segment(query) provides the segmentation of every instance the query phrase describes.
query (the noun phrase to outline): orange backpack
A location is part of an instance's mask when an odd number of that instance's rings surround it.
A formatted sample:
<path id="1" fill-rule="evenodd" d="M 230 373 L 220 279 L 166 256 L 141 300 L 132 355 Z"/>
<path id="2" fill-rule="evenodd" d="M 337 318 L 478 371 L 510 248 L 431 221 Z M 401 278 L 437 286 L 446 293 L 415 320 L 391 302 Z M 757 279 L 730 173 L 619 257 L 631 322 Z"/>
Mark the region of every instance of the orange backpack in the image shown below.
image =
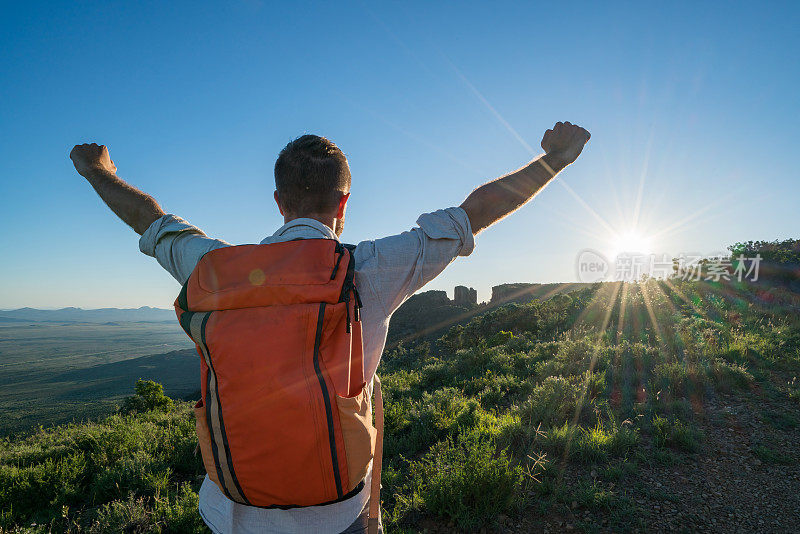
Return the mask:
<path id="1" fill-rule="evenodd" d="M 353 247 L 328 239 L 305 239 L 265 245 L 240 245 L 213 250 L 202 257 L 174 303 L 181 326 L 194 341 L 201 359 L 201 399 L 195 407 L 197 433 L 206 471 L 227 497 L 238 503 L 267 508 L 288 508 L 327 504 L 347 499 L 362 490 L 369 463 L 375 455 L 370 519 L 376 524 L 380 473 L 382 437 L 372 424 L 372 408 L 365 381 L 359 311 L 361 304 L 354 281 Z M 382 404 L 380 382 L 375 378 L 377 428 L 382 431 Z"/>

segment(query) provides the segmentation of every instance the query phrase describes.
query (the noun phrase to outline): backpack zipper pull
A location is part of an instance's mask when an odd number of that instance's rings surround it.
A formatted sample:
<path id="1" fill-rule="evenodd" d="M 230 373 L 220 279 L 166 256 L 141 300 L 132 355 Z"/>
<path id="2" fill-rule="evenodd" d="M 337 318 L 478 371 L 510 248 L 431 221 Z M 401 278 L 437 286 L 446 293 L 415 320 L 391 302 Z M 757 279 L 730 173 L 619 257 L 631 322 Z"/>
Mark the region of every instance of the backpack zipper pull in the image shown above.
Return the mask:
<path id="1" fill-rule="evenodd" d="M 357 302 L 358 308 L 364 307 L 363 306 L 363 305 L 356 287 L 353 284 L 353 290 L 356 302 Z"/>
<path id="2" fill-rule="evenodd" d="M 360 298 L 356 289 L 353 285 L 354 303 L 354 319 L 357 323 L 360 319 L 360 312 L 359 312 L 361 305 Z"/>

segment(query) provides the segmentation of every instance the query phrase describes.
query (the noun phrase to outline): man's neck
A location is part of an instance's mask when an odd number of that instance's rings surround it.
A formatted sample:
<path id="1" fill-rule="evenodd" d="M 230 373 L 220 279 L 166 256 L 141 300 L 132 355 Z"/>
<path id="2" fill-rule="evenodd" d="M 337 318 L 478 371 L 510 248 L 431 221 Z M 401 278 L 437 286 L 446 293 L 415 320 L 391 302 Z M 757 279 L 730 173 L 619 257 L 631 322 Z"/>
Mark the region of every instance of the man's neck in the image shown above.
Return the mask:
<path id="1" fill-rule="evenodd" d="M 341 232 L 337 232 L 337 220 L 335 217 L 316 215 L 312 215 L 292 216 L 284 215 L 284 222 L 285 224 L 297 219 L 306 218 L 315 220 L 325 225 L 337 234 L 335 235 L 340 235 Z"/>
<path id="2" fill-rule="evenodd" d="M 284 222 L 285 224 L 297 219 L 304 218 L 312 219 L 324 224 L 330 228 L 334 228 L 335 224 L 335 218 L 315 215 L 303 215 L 301 216 L 284 216 Z"/>

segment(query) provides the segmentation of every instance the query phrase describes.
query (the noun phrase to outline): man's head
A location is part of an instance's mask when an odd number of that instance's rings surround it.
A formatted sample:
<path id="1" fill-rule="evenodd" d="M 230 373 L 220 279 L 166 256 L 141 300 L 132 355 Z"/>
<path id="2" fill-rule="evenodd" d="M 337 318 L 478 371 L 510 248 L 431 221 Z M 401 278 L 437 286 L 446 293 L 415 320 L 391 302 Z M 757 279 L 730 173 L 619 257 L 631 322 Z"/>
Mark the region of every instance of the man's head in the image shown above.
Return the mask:
<path id="1" fill-rule="evenodd" d="M 276 188 L 275 199 L 283 216 L 288 220 L 303 217 L 313 218 L 329 224 L 333 223 L 333 228 L 338 236 L 342 232 L 347 199 L 350 191 L 351 177 L 346 157 L 334 143 L 323 137 L 307 134 L 289 142 L 279 155 L 274 170 Z"/>

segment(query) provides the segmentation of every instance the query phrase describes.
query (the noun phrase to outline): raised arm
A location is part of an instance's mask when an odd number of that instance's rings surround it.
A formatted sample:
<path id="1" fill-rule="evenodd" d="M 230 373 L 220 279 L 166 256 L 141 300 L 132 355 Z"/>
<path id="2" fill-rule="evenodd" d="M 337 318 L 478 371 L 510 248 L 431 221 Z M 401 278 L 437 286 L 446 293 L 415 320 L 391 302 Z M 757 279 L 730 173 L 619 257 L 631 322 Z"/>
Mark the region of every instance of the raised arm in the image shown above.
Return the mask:
<path id="1" fill-rule="evenodd" d="M 557 122 L 553 129 L 545 132 L 541 144 L 546 153 L 536 158 L 522 168 L 487 183 L 473 191 L 461 205 L 468 215 L 474 235 L 515 211 L 526 203 L 563 169 L 577 159 L 590 136 L 589 132 L 579 126 L 566 122 Z"/>
<path id="2" fill-rule="evenodd" d="M 123 181 L 116 174 L 117 169 L 110 157 L 107 146 L 94 144 L 88 144 L 76 145 L 70 153 L 70 158 L 79 174 L 86 178 L 101 198 L 115 214 L 141 236 L 153 222 L 165 215 L 163 211 L 155 199 Z"/>

